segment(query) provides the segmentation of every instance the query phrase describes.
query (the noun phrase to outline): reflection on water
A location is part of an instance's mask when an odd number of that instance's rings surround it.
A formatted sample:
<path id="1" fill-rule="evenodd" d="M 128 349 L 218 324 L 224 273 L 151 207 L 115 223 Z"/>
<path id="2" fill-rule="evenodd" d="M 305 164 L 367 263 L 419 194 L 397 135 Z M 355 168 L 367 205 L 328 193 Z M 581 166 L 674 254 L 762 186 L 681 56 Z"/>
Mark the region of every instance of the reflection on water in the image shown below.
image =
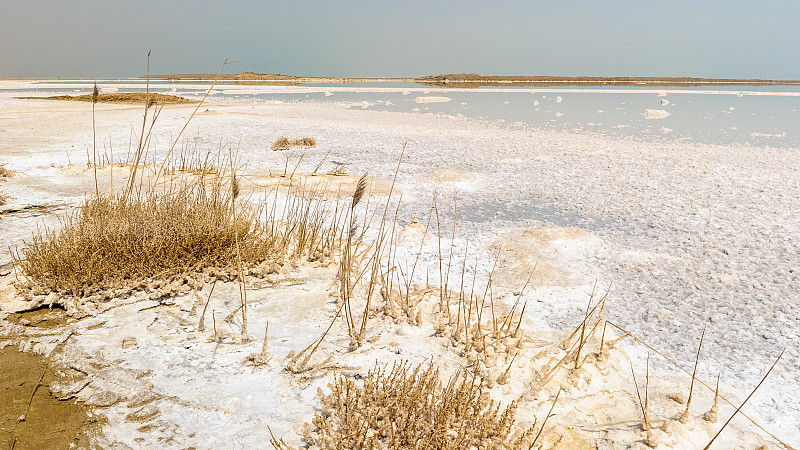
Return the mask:
<path id="1" fill-rule="evenodd" d="M 224 103 L 300 102 L 345 104 L 350 108 L 381 111 L 442 114 L 484 120 L 510 127 L 524 127 L 631 137 L 653 140 L 672 140 L 718 144 L 740 143 L 759 146 L 800 147 L 800 86 L 732 86 L 661 88 L 650 87 L 606 87 L 520 88 L 443 89 L 412 83 L 374 82 L 360 84 L 314 84 L 298 86 L 262 86 L 218 85 L 209 97 L 211 102 Z M 0 83 L 0 96 L 83 94 L 91 92 L 93 82 Z M 181 83 L 155 82 L 150 84 L 151 91 L 200 99 L 208 85 Z M 130 92 L 144 92 L 145 84 L 139 81 L 124 81 L 117 83 L 102 83 L 101 88 Z M 647 119 L 644 114 L 646 110 L 664 111 L 663 118 Z M 438 101 L 431 101 L 430 97 L 439 97 Z"/>

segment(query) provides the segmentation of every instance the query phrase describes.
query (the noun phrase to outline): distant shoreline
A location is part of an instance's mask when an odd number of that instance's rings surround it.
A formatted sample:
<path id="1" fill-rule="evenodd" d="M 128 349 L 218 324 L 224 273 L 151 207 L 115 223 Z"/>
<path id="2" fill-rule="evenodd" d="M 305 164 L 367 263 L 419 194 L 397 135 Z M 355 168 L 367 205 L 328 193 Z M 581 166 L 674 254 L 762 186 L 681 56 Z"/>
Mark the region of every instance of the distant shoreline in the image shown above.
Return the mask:
<path id="1" fill-rule="evenodd" d="M 410 77 L 304 77 L 275 74 L 262 74 L 250 72 L 220 75 L 216 82 L 243 84 L 270 85 L 292 85 L 320 83 L 342 84 L 346 83 L 393 82 L 411 82 L 430 86 L 460 88 L 474 88 L 484 86 L 557 86 L 574 85 L 597 86 L 609 85 L 620 86 L 665 86 L 740 85 L 800 85 L 800 80 L 743 79 L 729 78 L 667 77 L 613 77 L 563 76 L 484 76 L 476 74 L 448 74 L 428 76 L 414 78 Z M 172 81 L 176 82 L 199 81 L 213 81 L 217 76 L 213 74 L 170 74 L 166 75 L 150 75 L 149 79 L 155 81 Z M 146 79 L 146 75 L 139 78 Z"/>
<path id="2" fill-rule="evenodd" d="M 418 77 L 313 77 L 243 72 L 235 74 L 224 74 L 220 75 L 199 73 L 193 74 L 165 74 L 149 75 L 149 80 L 155 82 L 173 82 L 177 83 L 208 82 L 214 81 L 225 84 L 274 86 L 288 86 L 308 84 L 354 84 L 384 82 L 415 83 L 426 86 L 452 88 L 509 87 L 585 86 L 655 86 L 659 87 L 688 86 L 800 86 L 800 80 L 746 79 L 728 78 L 676 77 L 604 77 L 582 76 L 486 76 L 475 74 L 446 74 Z M 93 79 L 76 77 L 72 78 L 46 78 L 0 77 L 3 81 L 50 81 L 65 82 L 79 80 L 111 82 L 120 82 L 136 80 L 146 81 L 147 75 L 134 78 L 124 78 L 114 77 Z"/>
<path id="3" fill-rule="evenodd" d="M 800 80 L 741 79 L 731 78 L 670 77 L 601 77 L 579 76 L 483 76 L 476 74 L 446 74 L 416 78 L 415 82 L 426 85 L 441 87 L 462 87 L 471 88 L 483 86 L 555 86 L 574 85 L 597 86 L 611 85 L 616 86 L 681 86 L 746 85 L 752 86 L 763 85 L 800 85 Z"/>

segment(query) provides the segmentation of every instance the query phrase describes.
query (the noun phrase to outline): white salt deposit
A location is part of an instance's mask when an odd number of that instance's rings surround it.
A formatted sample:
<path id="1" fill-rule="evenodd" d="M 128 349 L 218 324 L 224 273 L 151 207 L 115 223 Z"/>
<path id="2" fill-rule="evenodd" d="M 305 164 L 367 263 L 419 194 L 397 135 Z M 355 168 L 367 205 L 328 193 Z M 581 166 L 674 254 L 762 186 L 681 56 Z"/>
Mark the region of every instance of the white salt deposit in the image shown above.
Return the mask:
<path id="1" fill-rule="evenodd" d="M 645 119 L 659 119 L 664 118 L 670 115 L 671 114 L 664 110 L 650 109 L 646 109 L 643 115 Z"/>
<path id="2" fill-rule="evenodd" d="M 418 103 L 441 103 L 450 102 L 452 98 L 440 96 L 419 96 L 421 97 L 416 97 L 415 101 Z"/>
<path id="3" fill-rule="evenodd" d="M 787 349 L 781 362 L 743 411 L 788 444 L 800 446 L 800 413 L 790 393 L 800 392 L 800 310 L 800 243 L 800 187 L 793 161 L 798 149 L 646 142 L 591 134 L 518 129 L 460 118 L 344 109 L 341 105 L 273 104 L 212 106 L 219 114 L 197 115 L 185 133 L 207 143 L 234 142 L 252 169 L 284 171 L 287 157 L 267 149 L 279 135 L 311 136 L 326 147 L 309 151 L 299 169 L 309 171 L 329 152 L 322 170 L 334 167 L 332 161 L 347 161 L 347 170 L 391 180 L 403 142 L 410 141 L 398 178 L 398 189 L 403 190 L 402 225 L 429 214 L 431 198 L 436 191 L 444 230 L 452 219 L 445 206 L 457 199 L 456 261 L 464 256 L 463 246 L 469 238 L 470 256 L 481 255 L 481 262 L 471 270 L 484 279 L 491 269 L 492 244 L 546 224 L 581 228 L 587 235 L 560 248 L 557 243 L 535 247 L 553 267 L 569 268 L 571 286 L 544 283 L 527 293 L 526 321 L 540 329 L 559 330 L 581 321 L 592 279 L 613 283 L 605 317 L 630 331 L 685 367 L 692 367 L 700 333 L 706 331 L 697 377 L 711 386 L 720 372 L 722 393 L 742 401 L 782 349 Z M 115 425 L 108 435 L 121 444 L 136 446 L 136 436 L 154 447 L 170 436 L 186 446 L 256 446 L 264 443 L 266 424 L 286 439 L 296 435 L 292 425 L 313 413 L 316 386 L 325 386 L 323 378 L 297 383 L 271 364 L 263 371 L 243 367 L 242 361 L 252 349 L 225 342 L 217 346 L 195 333 L 191 296 L 176 297 L 174 304 L 143 311 L 146 303 L 121 306 L 76 327 L 65 357 L 94 355 L 99 379 L 123 386 L 127 400 L 104 411 Z M 81 166 L 92 137 L 85 104 L 28 102 L 3 98 L 0 102 L 4 117 L 0 154 L 8 168 L 25 174 L 0 184 L 1 194 L 13 196 L 6 210 L 29 204 L 77 205 L 92 186 L 69 175 L 68 161 Z M 270 326 L 270 350 L 278 360 L 296 346 L 319 337 L 322 320 L 304 316 L 289 300 L 287 315 L 298 319 Z M 141 113 L 125 106 L 104 106 L 98 120 L 98 142 L 114 142 L 114 159 L 124 159 L 131 127 L 140 127 Z M 150 391 L 160 396 L 151 402 L 160 412 L 150 436 L 137 432 L 139 424 L 125 420 L 133 403 Z M 179 130 L 192 108 L 166 107 L 155 130 L 160 155 L 170 134 Z M 33 220 L 3 214 L 0 240 L 19 243 L 18 233 L 45 219 L 57 224 L 54 213 L 45 211 Z M 666 377 L 682 387 L 689 378 L 651 354 L 651 378 Z M 418 361 L 431 354 L 427 331 L 403 328 Z M 266 299 L 251 318 L 251 329 L 258 331 L 277 310 Z M 324 302 L 298 284 L 280 291 L 281 298 Z M 439 250 L 433 242 L 421 253 L 420 266 L 433 273 Z M 623 346 L 639 368 L 644 367 L 645 351 L 631 343 Z M 454 182 L 427 182 L 422 178 L 444 174 L 459 173 Z M 372 354 L 347 356 L 346 364 L 367 365 Z M 436 350 L 443 365 L 457 364 L 450 354 Z M 136 336 L 137 347 L 122 348 L 122 341 Z M 219 314 L 228 311 L 220 296 L 214 308 Z M 744 419 L 733 421 L 744 429 L 758 431 Z M 380 355 L 393 353 L 387 341 Z M 162 308 L 176 314 L 155 316 Z M 54 108 L 59 110 L 59 121 L 52 120 Z"/>

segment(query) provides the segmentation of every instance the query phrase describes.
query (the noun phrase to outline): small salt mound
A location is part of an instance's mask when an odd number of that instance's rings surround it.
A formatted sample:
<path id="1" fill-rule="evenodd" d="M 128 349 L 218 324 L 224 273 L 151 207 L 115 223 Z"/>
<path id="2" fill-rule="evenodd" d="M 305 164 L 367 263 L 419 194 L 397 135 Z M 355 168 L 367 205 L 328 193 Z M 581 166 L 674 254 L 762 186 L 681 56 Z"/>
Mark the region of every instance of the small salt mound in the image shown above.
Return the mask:
<path id="1" fill-rule="evenodd" d="M 118 92 L 118 88 L 117 87 L 105 86 L 99 89 L 101 93 L 114 93 Z"/>
<path id="2" fill-rule="evenodd" d="M 555 115 L 555 117 L 561 117 L 563 114 L 559 112 L 556 112 Z"/>
<path id="3" fill-rule="evenodd" d="M 418 103 L 443 103 L 451 101 L 451 98 L 446 97 L 428 96 L 422 96 L 420 97 L 416 97 L 415 101 Z"/>
<path id="4" fill-rule="evenodd" d="M 657 94 L 658 97 L 663 97 L 667 96 L 667 93 L 663 92 L 660 92 L 658 93 Z"/>
<path id="5" fill-rule="evenodd" d="M 661 127 L 659 130 L 660 132 L 665 134 L 668 133 L 672 132 L 673 130 L 669 128 L 665 127 Z"/>
<path id="6" fill-rule="evenodd" d="M 646 109 L 644 113 L 643 114 L 645 119 L 659 119 L 664 118 L 670 115 L 671 114 L 666 111 L 662 110 L 650 109 Z"/>
<path id="7" fill-rule="evenodd" d="M 333 93 L 331 92 L 326 91 L 324 94 L 326 97 L 333 95 Z"/>
<path id="8" fill-rule="evenodd" d="M 671 103 L 669 101 L 665 99 L 661 99 L 661 102 L 660 100 L 661 105 L 667 105 Z"/>
<path id="9" fill-rule="evenodd" d="M 557 96 L 556 98 L 556 102 L 559 103 L 563 101 L 562 97 L 561 96 Z"/>

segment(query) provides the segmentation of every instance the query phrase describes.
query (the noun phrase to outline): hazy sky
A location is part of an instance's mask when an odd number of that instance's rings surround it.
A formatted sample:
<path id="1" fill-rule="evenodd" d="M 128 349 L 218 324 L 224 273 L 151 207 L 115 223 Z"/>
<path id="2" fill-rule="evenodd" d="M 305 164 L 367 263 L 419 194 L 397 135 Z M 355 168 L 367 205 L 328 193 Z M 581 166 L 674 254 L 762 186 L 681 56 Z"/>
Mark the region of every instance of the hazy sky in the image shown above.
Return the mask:
<path id="1" fill-rule="evenodd" d="M 76 77 L 137 76 L 145 73 L 147 51 L 152 48 L 151 73 L 183 73 L 216 72 L 227 56 L 238 62 L 225 71 L 229 73 L 249 71 L 295 75 L 366 76 L 417 76 L 442 73 L 475 72 L 488 75 L 549 75 L 746 77 L 800 79 L 800 0 L 653 1 L 643 0 L 508 1 L 432 0 L 353 1 L 347 0 L 259 2 L 210 0 L 180 1 L 135 0 L 117 1 L 80 1 L 0 0 L 0 76 Z"/>

